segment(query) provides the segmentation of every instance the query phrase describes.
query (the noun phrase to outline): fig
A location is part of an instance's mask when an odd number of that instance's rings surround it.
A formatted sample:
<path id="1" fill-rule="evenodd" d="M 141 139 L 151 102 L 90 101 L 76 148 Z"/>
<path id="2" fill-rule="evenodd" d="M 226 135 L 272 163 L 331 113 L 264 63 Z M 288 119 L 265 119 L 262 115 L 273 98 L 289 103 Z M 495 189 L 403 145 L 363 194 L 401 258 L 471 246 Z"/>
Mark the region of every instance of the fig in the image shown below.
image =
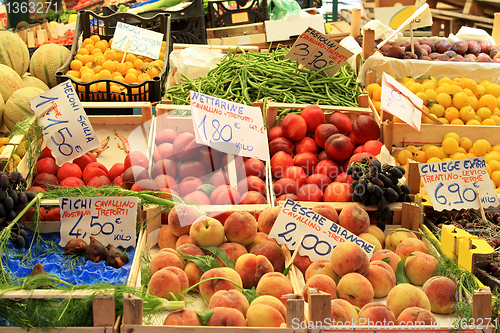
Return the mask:
<path id="1" fill-rule="evenodd" d="M 92 236 L 89 236 L 91 240 L 87 250 L 87 259 L 92 261 L 96 263 L 102 260 L 106 260 L 108 254 L 108 250 L 96 239 Z"/>
<path id="2" fill-rule="evenodd" d="M 123 252 L 111 244 L 108 244 L 107 248 L 108 252 L 108 254 L 106 260 L 106 265 L 111 267 L 118 268 L 128 263 L 129 259 L 127 255 Z"/>
<path id="3" fill-rule="evenodd" d="M 71 239 L 65 246 L 65 255 L 73 254 L 76 255 L 84 255 L 87 253 L 88 245 L 83 239 L 75 238 L 76 239 Z"/>
<path id="4" fill-rule="evenodd" d="M 33 276 L 41 274 L 47 274 L 47 273 L 41 264 L 39 262 L 35 264 L 29 276 Z"/>

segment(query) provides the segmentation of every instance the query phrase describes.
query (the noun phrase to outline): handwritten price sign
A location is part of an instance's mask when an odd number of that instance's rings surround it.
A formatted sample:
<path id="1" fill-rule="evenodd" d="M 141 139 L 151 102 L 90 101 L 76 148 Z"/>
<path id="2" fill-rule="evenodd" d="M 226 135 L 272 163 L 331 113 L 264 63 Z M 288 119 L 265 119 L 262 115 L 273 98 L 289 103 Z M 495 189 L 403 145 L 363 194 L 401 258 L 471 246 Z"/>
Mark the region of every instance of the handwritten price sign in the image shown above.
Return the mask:
<path id="1" fill-rule="evenodd" d="M 309 27 L 305 32 L 301 34 L 285 57 L 295 61 L 307 68 L 313 70 L 319 70 L 325 67 L 334 66 L 324 71 L 330 76 L 333 76 L 340 68 L 353 54 L 342 46 L 315 29 Z"/>
<path id="2" fill-rule="evenodd" d="M 59 205 L 61 209 L 61 228 L 60 232 L 61 236 L 61 240 L 59 244 L 64 247 L 69 240 L 76 238 L 84 239 L 88 243 L 91 235 L 95 237 L 104 245 L 111 244 L 116 246 L 120 245 L 124 247 L 135 246 L 136 242 L 136 225 L 138 197 L 94 197 L 90 198 L 80 197 L 64 198 L 59 198 Z"/>
<path id="3" fill-rule="evenodd" d="M 473 158 L 433 163 L 419 163 L 419 167 L 420 175 L 433 206 L 434 209 L 439 211 L 455 209 L 479 209 L 479 204 L 477 196 L 478 191 L 483 208 L 496 207 L 499 205 L 496 192 L 486 168 L 484 157 Z"/>
<path id="4" fill-rule="evenodd" d="M 367 254 L 370 259 L 374 250 L 374 246 L 348 231 L 339 225 L 333 222 L 292 200 L 287 199 L 274 224 L 269 234 L 269 236 L 277 240 L 278 244 L 286 244 L 290 250 L 296 249 L 299 245 L 300 239 L 305 235 L 299 250 L 299 254 L 305 256 L 307 255 L 313 262 L 322 259 L 330 260 L 330 253 L 338 244 L 348 241 L 357 243 Z"/>
<path id="5" fill-rule="evenodd" d="M 421 124 L 421 119 L 422 113 L 412 103 L 412 102 L 419 107 L 422 108 L 423 104 L 423 100 L 418 97 L 405 87 L 399 83 L 389 75 L 384 72 L 382 78 L 381 109 L 399 118 L 420 132 Z"/>
<path id="6" fill-rule="evenodd" d="M 39 115 L 46 111 L 48 107 L 52 106 L 52 110 L 41 116 L 39 120 L 43 128 L 44 137 L 56 160 L 56 162 L 60 167 L 64 162 L 69 162 L 100 145 L 93 129 L 80 101 L 70 81 L 69 80 L 60 84 L 38 96 L 30 99 L 30 105 L 35 114 Z"/>
<path id="7" fill-rule="evenodd" d="M 118 21 L 113 38 L 111 48 L 125 52 L 141 55 L 154 59 L 158 59 L 160 54 L 163 37 L 163 34 L 149 30 L 130 25 Z"/>
<path id="8" fill-rule="evenodd" d="M 190 93 L 192 117 L 195 130 L 196 142 L 207 145 L 213 148 L 230 154 L 258 158 L 262 160 L 269 160 L 267 136 L 264 130 L 263 117 L 260 108 L 237 103 L 192 91 Z"/>

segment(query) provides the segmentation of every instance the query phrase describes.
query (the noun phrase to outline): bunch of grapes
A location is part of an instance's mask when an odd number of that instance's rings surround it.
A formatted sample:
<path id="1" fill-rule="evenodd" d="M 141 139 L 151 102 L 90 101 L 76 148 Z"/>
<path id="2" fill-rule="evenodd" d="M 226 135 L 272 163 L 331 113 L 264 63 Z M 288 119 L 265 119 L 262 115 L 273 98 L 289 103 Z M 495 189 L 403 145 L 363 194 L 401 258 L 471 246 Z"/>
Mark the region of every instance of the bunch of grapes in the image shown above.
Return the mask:
<path id="1" fill-rule="evenodd" d="M 375 218 L 377 221 L 377 226 L 383 230 L 385 229 L 385 221 L 390 221 L 393 217 L 388 203 L 399 202 L 410 202 L 410 188 L 406 185 L 399 185 L 398 183 L 405 173 L 404 167 L 398 166 L 386 165 L 382 166 L 380 161 L 365 157 L 359 162 L 352 163 L 347 170 L 347 174 L 351 176 L 353 180 L 351 185 L 353 189 L 352 200 L 355 202 L 360 202 L 367 206 L 376 205 L 378 209 L 375 214 Z"/>
<path id="2" fill-rule="evenodd" d="M 24 207 L 29 202 L 34 199 L 35 195 L 31 191 L 26 191 L 27 183 L 22 174 L 17 171 L 13 171 L 8 174 L 0 172 L 0 231 L 4 229 L 8 224 L 16 218 L 18 211 Z M 23 228 L 16 223 L 11 230 L 11 239 L 14 245 L 18 248 L 24 248 L 27 234 Z"/>

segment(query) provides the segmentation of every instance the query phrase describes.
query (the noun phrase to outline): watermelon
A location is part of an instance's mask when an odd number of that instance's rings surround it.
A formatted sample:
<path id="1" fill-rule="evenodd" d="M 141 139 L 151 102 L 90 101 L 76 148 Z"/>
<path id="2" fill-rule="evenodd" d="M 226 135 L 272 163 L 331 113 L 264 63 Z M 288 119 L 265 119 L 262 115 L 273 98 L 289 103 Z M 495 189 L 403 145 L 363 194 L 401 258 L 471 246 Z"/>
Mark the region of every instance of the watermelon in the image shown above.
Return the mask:
<path id="1" fill-rule="evenodd" d="M 24 87 L 24 84 L 20 76 L 11 68 L 5 65 L 0 64 L 0 93 L 2 96 L 4 101 L 7 102 L 10 96 L 17 90 Z"/>
<path id="2" fill-rule="evenodd" d="M 25 118 L 26 116 L 34 114 L 30 106 L 29 99 L 37 96 L 45 92 L 41 89 L 32 87 L 27 87 L 16 90 L 5 104 L 3 115 L 3 119 L 8 129 L 12 130 L 17 122 Z"/>
<path id="3" fill-rule="evenodd" d="M 3 64 L 11 68 L 17 72 L 20 77 L 25 74 L 29 67 L 30 61 L 28 48 L 21 38 L 17 34 L 7 31 L 0 31 L 0 64 Z"/>
<path id="4" fill-rule="evenodd" d="M 46 44 L 39 47 L 32 55 L 30 65 L 30 74 L 44 82 L 50 89 L 56 85 L 57 85 L 56 74 L 57 70 L 61 67 L 70 55 L 70 51 L 64 46 L 57 44 Z"/>
<path id="5" fill-rule="evenodd" d="M 50 89 L 49 88 L 44 82 L 37 78 L 30 75 L 28 74 L 30 73 L 27 73 L 22 76 L 22 80 L 24 84 L 25 87 L 34 87 L 44 90 L 42 91 L 46 91 Z"/>

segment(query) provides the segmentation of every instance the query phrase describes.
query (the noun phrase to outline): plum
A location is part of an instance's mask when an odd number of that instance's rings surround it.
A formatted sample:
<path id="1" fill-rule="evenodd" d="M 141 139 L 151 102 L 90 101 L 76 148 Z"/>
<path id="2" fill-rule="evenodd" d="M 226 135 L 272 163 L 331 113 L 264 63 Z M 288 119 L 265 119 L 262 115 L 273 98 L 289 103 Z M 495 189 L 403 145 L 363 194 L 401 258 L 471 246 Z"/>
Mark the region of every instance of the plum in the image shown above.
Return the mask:
<path id="1" fill-rule="evenodd" d="M 466 54 L 468 50 L 468 44 L 464 41 L 458 41 L 454 43 L 452 47 L 452 51 L 453 51 L 457 54 Z"/>
<path id="2" fill-rule="evenodd" d="M 437 53 L 443 53 L 452 49 L 452 44 L 446 39 L 441 39 L 437 41 L 436 41 L 435 45 Z"/>
<path id="3" fill-rule="evenodd" d="M 469 41 L 467 44 L 468 48 L 467 51 L 469 54 L 473 54 L 477 56 L 481 51 L 481 48 L 480 44 L 476 41 Z"/>

